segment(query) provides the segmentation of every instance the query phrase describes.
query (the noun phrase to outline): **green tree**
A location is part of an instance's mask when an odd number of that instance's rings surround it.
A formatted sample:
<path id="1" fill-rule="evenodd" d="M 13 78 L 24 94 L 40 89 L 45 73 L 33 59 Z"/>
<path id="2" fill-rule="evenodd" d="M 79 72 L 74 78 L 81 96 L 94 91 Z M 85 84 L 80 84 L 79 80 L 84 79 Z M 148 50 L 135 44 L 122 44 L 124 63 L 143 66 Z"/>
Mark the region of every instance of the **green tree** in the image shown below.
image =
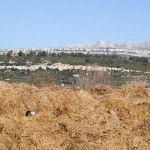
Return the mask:
<path id="1" fill-rule="evenodd" d="M 45 51 L 41 51 L 43 52 L 39 52 L 38 55 L 39 56 L 47 57 L 45 56 L 47 56 L 47 52 Z"/>
<path id="2" fill-rule="evenodd" d="M 7 56 L 7 57 L 11 57 L 12 55 L 12 51 L 8 51 Z"/>
<path id="3" fill-rule="evenodd" d="M 18 56 L 24 56 L 25 54 L 21 51 L 19 51 L 18 54 Z"/>
<path id="4" fill-rule="evenodd" d="M 36 56 L 36 52 L 35 51 L 31 51 L 29 55 L 32 56 Z"/>
<path id="5" fill-rule="evenodd" d="M 88 57 L 86 58 L 85 59 L 85 63 L 90 63 L 90 58 Z"/>

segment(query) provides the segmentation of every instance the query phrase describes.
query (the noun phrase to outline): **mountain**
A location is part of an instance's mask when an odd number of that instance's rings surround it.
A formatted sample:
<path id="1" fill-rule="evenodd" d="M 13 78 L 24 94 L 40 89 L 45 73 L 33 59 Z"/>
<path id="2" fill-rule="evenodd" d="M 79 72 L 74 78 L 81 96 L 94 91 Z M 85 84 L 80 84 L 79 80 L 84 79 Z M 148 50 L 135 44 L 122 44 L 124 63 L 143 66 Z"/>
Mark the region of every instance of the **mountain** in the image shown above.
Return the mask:
<path id="1" fill-rule="evenodd" d="M 87 44 L 73 44 L 66 47 L 69 48 L 78 48 L 89 49 L 87 48 L 91 49 L 104 48 L 114 48 L 118 49 L 116 48 L 127 49 L 135 49 L 146 50 L 150 50 L 150 42 L 110 42 L 102 41 L 98 41 L 96 42 L 95 42 Z"/>

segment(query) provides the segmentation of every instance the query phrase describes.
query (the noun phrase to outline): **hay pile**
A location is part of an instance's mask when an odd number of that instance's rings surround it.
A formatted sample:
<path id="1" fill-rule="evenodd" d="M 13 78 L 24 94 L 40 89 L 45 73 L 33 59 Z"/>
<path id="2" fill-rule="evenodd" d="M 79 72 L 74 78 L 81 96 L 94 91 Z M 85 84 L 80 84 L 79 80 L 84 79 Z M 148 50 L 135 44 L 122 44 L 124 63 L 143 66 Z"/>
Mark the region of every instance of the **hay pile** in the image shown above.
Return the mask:
<path id="1" fill-rule="evenodd" d="M 56 85 L 53 91 L 51 86 L 44 86 L 39 88 L 25 84 L 11 84 L 0 82 L 0 149 L 5 150 L 9 149 L 12 150 L 38 150 L 92 150 L 150 150 L 150 144 L 150 89 L 146 89 L 142 87 L 125 87 L 115 90 L 108 88 L 92 89 L 87 91 L 76 89 L 60 89 Z M 37 111 L 36 115 L 32 117 L 26 117 L 25 115 L 26 111 L 32 109 Z"/>

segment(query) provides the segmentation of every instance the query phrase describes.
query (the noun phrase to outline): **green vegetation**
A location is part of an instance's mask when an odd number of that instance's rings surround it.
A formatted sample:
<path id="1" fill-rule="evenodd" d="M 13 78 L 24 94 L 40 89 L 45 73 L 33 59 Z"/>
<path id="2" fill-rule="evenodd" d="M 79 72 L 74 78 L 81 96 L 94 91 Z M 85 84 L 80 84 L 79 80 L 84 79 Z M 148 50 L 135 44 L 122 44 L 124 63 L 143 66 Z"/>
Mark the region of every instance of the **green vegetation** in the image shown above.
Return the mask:
<path id="1" fill-rule="evenodd" d="M 19 65 L 26 65 L 29 61 L 31 65 L 33 65 L 43 63 L 47 62 L 47 63 L 51 64 L 59 62 L 68 64 L 73 65 L 89 65 L 96 64 L 102 66 L 114 67 L 121 68 L 129 69 L 133 70 L 137 70 L 147 72 L 145 71 L 150 71 L 150 64 L 148 60 L 148 58 L 142 57 L 126 57 L 114 55 L 93 55 L 78 53 L 73 53 L 69 54 L 65 53 L 55 54 L 47 54 L 46 52 L 42 51 L 37 54 L 34 52 L 30 52 L 30 54 L 26 55 L 22 52 L 20 51 L 18 54 L 18 56 L 12 56 L 12 55 L 10 51 L 6 56 L 0 56 L 0 62 L 4 62 L 4 65 L 9 65 L 8 62 L 11 61 L 16 62 L 18 66 Z"/>
<path id="2" fill-rule="evenodd" d="M 18 56 L 12 56 L 12 52 L 11 51 L 6 55 L 0 56 L 0 60 L 1 64 L 0 65 L 7 66 L 13 65 L 17 66 L 21 66 L 25 65 L 27 66 L 39 64 L 46 63 L 49 65 L 60 62 L 63 63 L 73 65 L 94 65 L 111 67 L 128 69 L 130 70 L 139 71 L 141 72 L 130 72 L 112 71 L 110 72 L 111 76 L 111 78 L 109 78 L 109 83 L 116 85 L 121 85 L 127 82 L 129 82 L 133 80 L 150 82 L 150 74 L 146 74 L 145 72 L 150 72 L 150 63 L 148 59 L 149 58 L 139 57 L 126 57 L 114 55 L 93 55 L 78 53 L 73 53 L 69 54 L 65 53 L 55 54 L 47 54 L 47 53 L 43 51 L 36 53 L 34 51 L 27 55 L 25 55 L 21 50 L 18 54 Z M 79 82 L 79 77 L 78 79 L 73 76 L 75 74 L 79 74 L 79 70 L 68 70 L 60 71 L 57 69 L 54 70 L 50 69 L 43 70 L 40 68 L 36 71 L 12 69 L 8 69 L 4 68 L 6 69 L 0 70 L 0 80 L 2 80 L 10 82 L 25 82 L 37 85 L 48 83 L 55 83 L 59 84 L 64 83 L 73 85 L 77 83 L 78 80 Z M 85 75 L 90 72 L 86 71 L 85 71 L 83 76 L 82 72 L 82 78 L 86 79 L 87 80 L 84 76 Z M 97 82 L 103 83 L 100 81 L 94 80 Z M 92 81 L 90 80 L 90 82 L 94 82 Z"/>
<path id="3" fill-rule="evenodd" d="M 44 70 L 40 68 L 38 68 L 40 69 L 35 71 L 25 70 L 21 70 L 10 68 L 12 69 L 4 69 L 0 70 L 0 80 L 2 81 L 6 81 L 11 83 L 15 82 L 20 83 L 22 82 L 36 85 L 37 86 L 42 85 L 40 84 L 53 83 L 59 84 L 63 83 L 72 85 L 76 82 L 74 77 L 73 76 L 74 73 L 78 71 L 72 70 L 66 70 L 60 71 L 57 69 L 48 69 Z"/>

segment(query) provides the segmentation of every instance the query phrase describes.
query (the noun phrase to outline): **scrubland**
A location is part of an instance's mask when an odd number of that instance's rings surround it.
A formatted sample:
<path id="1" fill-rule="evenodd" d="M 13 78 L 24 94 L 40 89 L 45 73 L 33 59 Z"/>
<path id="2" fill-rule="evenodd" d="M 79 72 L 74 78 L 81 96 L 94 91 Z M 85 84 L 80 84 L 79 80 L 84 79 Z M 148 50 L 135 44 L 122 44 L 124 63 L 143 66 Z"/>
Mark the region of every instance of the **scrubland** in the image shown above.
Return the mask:
<path id="1" fill-rule="evenodd" d="M 49 84 L 38 87 L 22 83 L 19 84 L 13 83 L 0 82 L 0 149 L 3 150 L 150 150 L 150 144 L 150 88 L 146 88 L 142 86 L 124 86 L 114 89 L 109 86 L 99 86 L 83 90 L 77 87 L 61 88 L 58 86 Z M 36 110 L 36 116 L 26 117 L 25 113 L 29 110 Z"/>

